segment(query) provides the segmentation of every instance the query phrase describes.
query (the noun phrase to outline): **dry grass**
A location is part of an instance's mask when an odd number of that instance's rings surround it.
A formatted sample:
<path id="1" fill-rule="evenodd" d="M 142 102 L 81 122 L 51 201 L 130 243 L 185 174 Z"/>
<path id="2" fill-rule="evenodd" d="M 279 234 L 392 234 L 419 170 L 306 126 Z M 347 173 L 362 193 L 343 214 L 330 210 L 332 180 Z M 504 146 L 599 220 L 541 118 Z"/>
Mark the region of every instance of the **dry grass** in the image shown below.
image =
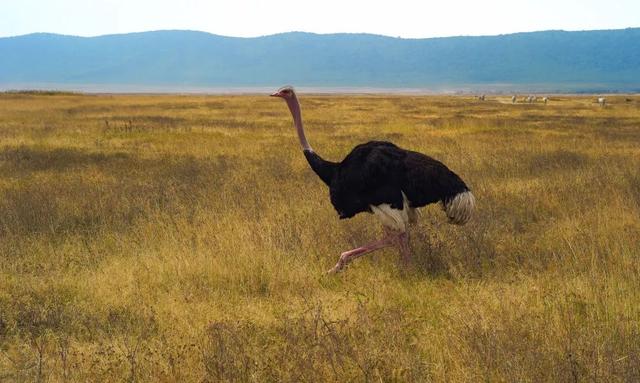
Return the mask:
<path id="1" fill-rule="evenodd" d="M 281 101 L 266 97 L 142 96 L 96 96 L 10 93 L 0 95 L 0 381 L 94 382 L 245 381 L 401 381 L 504 382 L 583 381 L 632 382 L 640 380 L 640 145 L 640 98 L 608 97 L 608 107 L 600 108 L 593 97 L 553 97 L 548 105 L 511 104 L 509 97 L 481 102 L 462 97 L 418 97 L 302 96 L 303 112 L 312 145 L 327 159 L 341 159 L 356 143 L 381 138 L 438 157 L 461 175 L 473 189 L 480 209 L 467 227 L 450 226 L 437 206 L 425 209 L 413 234 L 415 261 L 409 271 L 400 272 L 393 249 L 359 259 L 337 278 L 324 276 L 341 251 L 381 234 L 377 222 L 369 215 L 338 221 L 324 186 L 308 168 L 298 148 L 287 109 Z"/>

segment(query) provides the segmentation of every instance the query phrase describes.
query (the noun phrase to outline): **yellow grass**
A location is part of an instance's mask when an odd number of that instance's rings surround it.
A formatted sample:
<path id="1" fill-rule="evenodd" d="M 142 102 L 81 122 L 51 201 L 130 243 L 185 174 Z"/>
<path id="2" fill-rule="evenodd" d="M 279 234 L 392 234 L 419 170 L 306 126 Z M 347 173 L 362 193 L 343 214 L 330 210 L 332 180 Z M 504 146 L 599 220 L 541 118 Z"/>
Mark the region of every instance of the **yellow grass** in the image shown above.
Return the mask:
<path id="1" fill-rule="evenodd" d="M 379 381 L 526 382 L 563 381 L 633 382 L 640 379 L 640 98 L 610 97 L 604 109 L 591 97 L 552 97 L 549 105 L 510 104 L 510 96 L 479 102 L 467 97 L 300 96 L 310 143 L 326 159 L 339 160 L 356 144 L 372 139 L 385 140 L 438 158 L 464 178 L 477 196 L 478 213 L 466 227 L 449 226 L 439 206 L 426 207 L 411 235 L 415 259 L 409 270 L 402 272 L 393 248 L 355 260 L 342 275 L 324 276 L 342 251 L 382 234 L 374 217 L 364 214 L 350 220 L 339 220 L 328 200 L 328 190 L 308 167 L 298 146 L 288 111 L 282 101 L 263 96 L 99 96 L 64 94 L 0 94 L 0 381 L 95 382 L 250 381 L 254 382 Z"/>

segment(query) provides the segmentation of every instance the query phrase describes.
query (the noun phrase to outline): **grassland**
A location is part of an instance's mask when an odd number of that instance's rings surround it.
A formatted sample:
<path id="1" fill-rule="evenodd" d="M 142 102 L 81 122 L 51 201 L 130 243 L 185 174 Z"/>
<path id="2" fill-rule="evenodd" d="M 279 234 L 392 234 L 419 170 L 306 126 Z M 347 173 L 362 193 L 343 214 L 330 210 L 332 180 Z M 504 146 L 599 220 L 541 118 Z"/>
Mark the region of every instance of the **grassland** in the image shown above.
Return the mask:
<path id="1" fill-rule="evenodd" d="M 303 114 L 311 143 L 326 159 L 341 159 L 355 144 L 372 139 L 391 140 L 404 147 L 425 152 L 447 163 L 471 185 L 478 202 L 478 213 L 466 227 L 449 226 L 439 206 L 425 208 L 411 236 L 416 259 L 407 271 L 400 268 L 395 250 L 385 250 L 357 260 L 342 275 L 325 276 L 342 251 L 380 235 L 380 226 L 370 214 L 340 221 L 331 207 L 326 189 L 308 167 L 299 149 L 287 110 L 283 102 L 263 96 L 125 96 L 15 93 L 0 95 L 0 381 L 76 382 L 270 381 L 295 382 L 342 381 L 638 382 L 640 376 L 640 97 L 608 97 L 609 106 L 600 109 L 592 97 L 553 97 L 548 105 L 511 104 L 508 97 L 479 102 L 466 97 L 301 96 Z"/>

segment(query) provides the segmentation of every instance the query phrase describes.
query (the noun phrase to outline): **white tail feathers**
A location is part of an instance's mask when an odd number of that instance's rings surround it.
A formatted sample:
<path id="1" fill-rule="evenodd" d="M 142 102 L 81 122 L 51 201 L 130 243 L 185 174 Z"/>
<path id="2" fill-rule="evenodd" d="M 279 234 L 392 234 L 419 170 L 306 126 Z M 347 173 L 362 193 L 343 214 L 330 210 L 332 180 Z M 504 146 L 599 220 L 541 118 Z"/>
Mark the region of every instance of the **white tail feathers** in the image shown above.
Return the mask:
<path id="1" fill-rule="evenodd" d="M 443 207 L 449 219 L 450 223 L 459 225 L 463 225 L 469 221 L 475 209 L 475 198 L 471 192 L 467 190 L 467 191 L 457 194 L 445 204 L 443 202 Z"/>

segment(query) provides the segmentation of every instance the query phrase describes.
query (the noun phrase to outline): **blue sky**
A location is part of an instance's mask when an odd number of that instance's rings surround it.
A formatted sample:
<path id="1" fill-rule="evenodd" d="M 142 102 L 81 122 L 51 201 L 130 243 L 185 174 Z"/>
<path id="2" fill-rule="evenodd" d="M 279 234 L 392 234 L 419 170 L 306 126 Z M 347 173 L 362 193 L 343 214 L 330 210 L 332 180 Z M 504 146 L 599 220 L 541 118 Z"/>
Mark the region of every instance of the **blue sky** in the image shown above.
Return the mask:
<path id="1" fill-rule="evenodd" d="M 86 36 L 164 29 L 182 29 L 199 30 L 222 35 L 249 37 L 291 31 L 304 31 L 320 33 L 349 32 L 363 32 L 412 38 L 463 35 L 485 35 L 554 29 L 579 30 L 640 27 L 640 0 L 517 0 L 429 1 L 389 0 L 385 1 L 345 0 L 187 0 L 177 1 L 155 0 L 0 0 L 0 37 L 39 32 L 47 32 Z"/>

